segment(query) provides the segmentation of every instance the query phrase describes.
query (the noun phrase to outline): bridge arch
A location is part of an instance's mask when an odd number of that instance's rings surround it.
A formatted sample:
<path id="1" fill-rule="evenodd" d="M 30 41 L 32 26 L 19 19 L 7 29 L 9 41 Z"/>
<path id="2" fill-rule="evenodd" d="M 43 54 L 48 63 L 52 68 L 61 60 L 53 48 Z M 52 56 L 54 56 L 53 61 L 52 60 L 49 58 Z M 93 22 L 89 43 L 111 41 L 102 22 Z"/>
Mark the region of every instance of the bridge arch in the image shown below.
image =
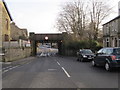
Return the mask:
<path id="1" fill-rule="evenodd" d="M 38 42 L 43 43 L 57 43 L 58 47 L 58 54 L 62 55 L 63 51 L 64 53 L 63 49 L 63 45 L 64 41 L 63 40 L 66 33 L 65 32 L 61 33 L 56 33 L 46 34 L 48 33 L 44 34 L 37 34 L 39 33 L 35 34 L 34 32 L 30 32 L 29 34 L 29 38 L 31 43 L 31 49 L 32 53 L 31 51 L 32 56 L 35 56 L 37 53 L 37 44 Z"/>

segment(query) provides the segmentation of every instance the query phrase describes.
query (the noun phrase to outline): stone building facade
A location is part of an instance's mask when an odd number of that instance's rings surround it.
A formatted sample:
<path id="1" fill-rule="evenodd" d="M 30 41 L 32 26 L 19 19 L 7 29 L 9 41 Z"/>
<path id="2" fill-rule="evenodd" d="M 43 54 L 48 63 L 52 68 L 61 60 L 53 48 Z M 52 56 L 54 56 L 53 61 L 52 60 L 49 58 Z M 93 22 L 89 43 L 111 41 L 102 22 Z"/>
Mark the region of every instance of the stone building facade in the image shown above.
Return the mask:
<path id="1" fill-rule="evenodd" d="M 2 42 L 9 41 L 10 41 L 11 37 L 10 39 L 10 23 L 12 20 L 12 18 L 7 7 L 6 3 L 2 0 L 1 2 L 0 0 L 0 48 L 2 48 Z"/>
<path id="2" fill-rule="evenodd" d="M 108 22 L 104 24 L 103 25 L 103 46 L 106 47 L 120 47 L 120 1 L 118 4 L 118 16 Z"/>
<path id="3" fill-rule="evenodd" d="M 2 42 L 6 41 L 10 41 L 11 37 L 10 39 L 10 23 L 12 20 L 12 18 L 7 7 L 6 3 L 4 1 L 0 1 L 0 35 L 1 33 L 0 37 Z"/>
<path id="4" fill-rule="evenodd" d="M 120 14 L 119 16 L 108 22 L 103 25 L 103 46 L 106 47 L 120 47 Z"/>
<path id="5" fill-rule="evenodd" d="M 7 7 L 6 2 L 3 1 L 5 0 L 0 0 L 0 61 L 2 61 L 4 57 L 3 58 L 4 55 L 3 42 L 10 41 L 11 37 L 10 39 L 10 24 L 12 20 L 12 18 Z"/>
<path id="6" fill-rule="evenodd" d="M 18 41 L 20 39 L 27 40 L 28 38 L 28 34 L 27 29 L 20 29 L 13 21 L 10 25 L 11 29 L 11 40 L 14 41 Z"/>

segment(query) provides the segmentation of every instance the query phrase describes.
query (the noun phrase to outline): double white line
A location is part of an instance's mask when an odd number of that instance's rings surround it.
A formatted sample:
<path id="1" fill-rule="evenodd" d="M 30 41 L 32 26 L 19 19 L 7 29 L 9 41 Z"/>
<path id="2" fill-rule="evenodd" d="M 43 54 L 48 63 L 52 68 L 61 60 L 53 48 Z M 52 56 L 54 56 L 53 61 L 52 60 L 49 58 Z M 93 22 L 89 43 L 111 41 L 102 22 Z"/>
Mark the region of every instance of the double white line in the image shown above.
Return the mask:
<path id="1" fill-rule="evenodd" d="M 8 71 L 18 67 L 20 66 L 15 66 L 10 68 L 9 67 L 11 66 L 4 68 L 3 69 L 4 71 L 2 73 L 8 72 Z M 4 70 L 5 69 L 8 68 L 10 69 Z"/>

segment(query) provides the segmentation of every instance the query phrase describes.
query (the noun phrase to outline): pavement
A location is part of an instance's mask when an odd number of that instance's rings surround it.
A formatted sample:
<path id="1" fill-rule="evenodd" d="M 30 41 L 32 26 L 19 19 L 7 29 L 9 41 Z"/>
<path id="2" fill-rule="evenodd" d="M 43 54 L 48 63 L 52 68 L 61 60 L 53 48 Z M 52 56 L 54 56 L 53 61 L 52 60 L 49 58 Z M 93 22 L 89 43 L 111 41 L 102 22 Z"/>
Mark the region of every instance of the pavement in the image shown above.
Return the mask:
<path id="1" fill-rule="evenodd" d="M 16 67 L 14 62 L 14 67 L 9 67 L 5 70 L 3 70 L 2 75 L 2 84 L 3 88 L 43 88 L 47 89 L 49 88 L 52 90 L 53 90 L 56 88 L 65 88 L 62 90 L 65 90 L 67 87 L 67 90 L 102 90 L 119 90 L 117 89 L 119 86 L 119 72 L 117 71 L 107 72 L 104 68 L 100 67 L 92 67 L 91 62 L 80 62 L 76 61 L 76 57 L 63 57 L 57 56 L 53 57 L 35 57 L 30 60 L 28 57 L 28 62 L 23 64 L 19 64 L 19 66 L 16 62 Z M 27 59 L 22 60 L 25 61 L 27 61 Z M 43 90 L 45 89 L 40 89 Z"/>

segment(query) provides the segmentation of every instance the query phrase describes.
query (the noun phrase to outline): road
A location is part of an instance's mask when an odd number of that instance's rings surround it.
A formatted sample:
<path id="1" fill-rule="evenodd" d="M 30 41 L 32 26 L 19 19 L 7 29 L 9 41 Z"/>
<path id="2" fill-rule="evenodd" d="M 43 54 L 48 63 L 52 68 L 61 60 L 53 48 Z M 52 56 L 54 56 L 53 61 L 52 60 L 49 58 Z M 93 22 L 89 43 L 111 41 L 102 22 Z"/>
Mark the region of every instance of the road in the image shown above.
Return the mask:
<path id="1" fill-rule="evenodd" d="M 37 57 L 30 60 L 23 64 L 21 64 L 15 65 L 10 67 L 10 65 L 6 67 L 5 68 L 2 73 L 2 83 L 3 88 L 113 88 L 112 90 L 116 90 L 114 88 L 118 88 L 118 84 L 119 80 L 118 73 L 117 71 L 108 72 L 103 69 L 105 68 L 97 67 L 92 67 L 90 62 L 80 62 L 76 61 L 76 57 L 65 57 L 56 56 L 52 57 Z M 111 89 L 108 89 L 109 90 Z"/>

